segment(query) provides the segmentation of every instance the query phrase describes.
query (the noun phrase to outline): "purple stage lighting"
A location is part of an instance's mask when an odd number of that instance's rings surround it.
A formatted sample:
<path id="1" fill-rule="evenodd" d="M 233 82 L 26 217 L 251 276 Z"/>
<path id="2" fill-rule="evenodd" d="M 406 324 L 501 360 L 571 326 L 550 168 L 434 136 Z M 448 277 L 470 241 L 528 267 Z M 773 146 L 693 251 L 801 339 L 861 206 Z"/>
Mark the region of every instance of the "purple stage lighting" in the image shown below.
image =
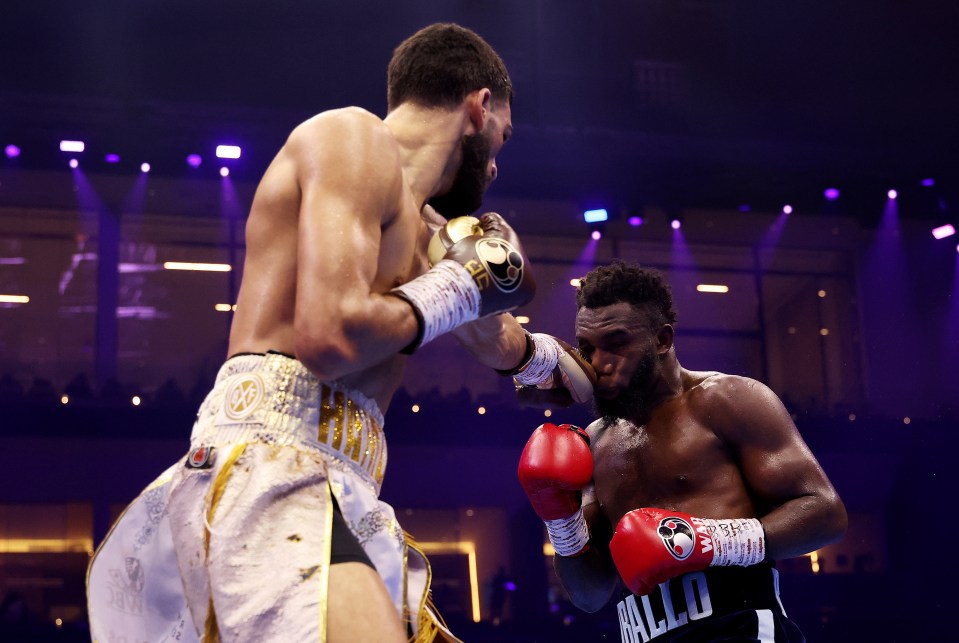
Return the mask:
<path id="1" fill-rule="evenodd" d="M 672 229 L 675 230 L 679 230 L 681 227 L 681 221 L 678 219 L 672 219 L 670 224 Z"/>
<path id="2" fill-rule="evenodd" d="M 788 215 L 793 213 L 793 207 L 788 204 L 783 206 L 782 211 L 783 213 Z"/>
<path id="3" fill-rule="evenodd" d="M 65 140 L 61 140 L 59 144 L 60 151 L 64 152 L 81 153 L 84 151 L 85 147 L 84 142 L 80 141 Z"/>
<path id="4" fill-rule="evenodd" d="M 594 223 L 606 221 L 608 220 L 608 213 L 606 209 L 595 209 L 584 211 L 583 216 L 586 223 Z"/>
<path id="5" fill-rule="evenodd" d="M 952 236 L 956 234 L 955 227 L 951 224 L 947 224 L 934 228 L 932 231 L 934 238 L 938 240 Z"/>
<path id="6" fill-rule="evenodd" d="M 241 149 L 239 146 L 229 145 L 218 145 L 216 148 L 216 154 L 217 158 L 232 159 L 238 159 L 241 155 Z"/>
<path id="7" fill-rule="evenodd" d="M 935 185 L 935 180 L 932 178 L 925 178 L 920 182 L 921 186 L 926 187 L 931 187 Z"/>
<path id="8" fill-rule="evenodd" d="M 840 191 L 836 188 L 829 187 L 824 192 L 824 197 L 830 201 L 834 201 L 838 199 L 840 195 Z"/>
<path id="9" fill-rule="evenodd" d="M 643 221 L 642 217 L 638 216 L 631 216 L 628 220 L 629 225 L 635 227 L 642 225 Z"/>
<path id="10" fill-rule="evenodd" d="M 79 164 L 77 159 L 70 159 L 69 163 L 69 167 L 73 169 L 77 168 Z"/>
<path id="11" fill-rule="evenodd" d="M 602 233 L 598 230 L 594 230 L 591 234 L 591 238 L 594 240 L 598 240 L 602 237 Z"/>
<path id="12" fill-rule="evenodd" d="M 120 155 L 113 153 L 109 153 L 105 155 L 105 162 L 113 164 L 120 162 Z"/>
<path id="13" fill-rule="evenodd" d="M 897 198 L 898 194 L 897 190 L 893 189 L 889 189 L 887 193 L 888 198 L 893 200 Z"/>
<path id="14" fill-rule="evenodd" d="M 191 154 L 187 156 L 186 161 L 189 166 L 196 168 L 200 166 L 202 162 L 202 157 L 197 154 Z"/>
<path id="15" fill-rule="evenodd" d="M 750 212 L 751 210 L 751 206 L 747 204 L 743 204 L 738 207 L 739 212 Z"/>
<path id="16" fill-rule="evenodd" d="M 140 167 L 142 173 L 147 173 L 150 171 L 151 167 L 149 163 L 143 162 Z"/>
<path id="17" fill-rule="evenodd" d="M 16 145 L 10 144 L 5 147 L 5 155 L 9 158 L 15 158 L 19 156 L 21 152 L 20 148 Z"/>
<path id="18" fill-rule="evenodd" d="M 229 176 L 230 170 L 226 167 L 221 167 L 220 171 L 219 172 L 221 176 L 225 178 Z"/>

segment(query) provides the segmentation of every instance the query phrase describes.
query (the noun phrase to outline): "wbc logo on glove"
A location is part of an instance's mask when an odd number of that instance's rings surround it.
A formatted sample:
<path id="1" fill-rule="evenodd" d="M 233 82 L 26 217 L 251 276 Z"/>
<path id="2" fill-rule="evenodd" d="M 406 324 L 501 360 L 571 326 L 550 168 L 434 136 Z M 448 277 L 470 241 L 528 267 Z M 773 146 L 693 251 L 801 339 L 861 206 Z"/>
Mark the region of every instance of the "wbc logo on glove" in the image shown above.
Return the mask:
<path id="1" fill-rule="evenodd" d="M 676 517 L 666 517 L 660 521 L 657 532 L 666 548 L 673 557 L 678 560 L 686 560 L 692 553 L 695 546 L 695 534 L 691 525 L 683 519 Z"/>
<path id="2" fill-rule="evenodd" d="M 510 293 L 517 289 L 522 281 L 524 266 L 523 256 L 512 245 L 502 239 L 486 237 L 477 241 L 475 248 L 478 257 L 498 289 L 503 292 Z M 482 290 L 486 284 L 478 284 Z M 474 279 L 478 276 L 474 274 Z"/>

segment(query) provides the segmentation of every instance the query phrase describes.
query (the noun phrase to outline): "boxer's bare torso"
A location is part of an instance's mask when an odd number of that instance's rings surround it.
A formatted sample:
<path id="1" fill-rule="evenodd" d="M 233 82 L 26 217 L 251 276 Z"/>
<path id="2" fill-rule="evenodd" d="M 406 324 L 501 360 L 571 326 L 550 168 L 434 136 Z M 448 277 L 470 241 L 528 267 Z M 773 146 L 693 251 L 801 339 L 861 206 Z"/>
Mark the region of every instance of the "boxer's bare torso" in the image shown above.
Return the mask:
<path id="1" fill-rule="evenodd" d="M 342 332 L 338 309 L 345 302 L 374 293 L 382 294 L 427 270 L 426 248 L 432 231 L 445 221 L 427 206 L 422 213 L 404 178 L 397 146 L 385 124 L 375 116 L 354 107 L 321 114 L 297 128 L 266 171 L 255 194 L 246 230 L 246 261 L 230 337 L 229 354 L 274 350 L 298 356 L 296 306 L 306 307 L 300 314 L 330 317 L 326 325 L 331 334 Z M 340 376 L 339 381 L 373 398 L 385 409 L 402 376 L 404 356 L 395 354 Z M 350 189 L 360 191 L 377 182 L 388 184 L 371 195 L 360 195 L 358 208 L 345 199 Z M 316 180 L 333 188 L 304 195 L 304 184 Z M 375 253 L 375 259 L 359 263 L 350 253 Z M 346 195 L 338 192 L 341 186 L 348 186 Z"/>
<path id="2" fill-rule="evenodd" d="M 681 377 L 683 389 L 680 394 L 657 405 L 644 425 L 618 418 L 610 423 L 596 422 L 590 428 L 594 459 L 594 485 L 585 501 L 595 500 L 604 516 L 613 526 L 629 511 L 638 507 L 658 507 L 680 509 L 704 517 L 732 515 L 751 518 L 759 515 L 736 459 L 736 449 L 711 424 L 710 387 L 721 386 L 730 376 L 714 372 L 694 372 L 683 369 Z"/>

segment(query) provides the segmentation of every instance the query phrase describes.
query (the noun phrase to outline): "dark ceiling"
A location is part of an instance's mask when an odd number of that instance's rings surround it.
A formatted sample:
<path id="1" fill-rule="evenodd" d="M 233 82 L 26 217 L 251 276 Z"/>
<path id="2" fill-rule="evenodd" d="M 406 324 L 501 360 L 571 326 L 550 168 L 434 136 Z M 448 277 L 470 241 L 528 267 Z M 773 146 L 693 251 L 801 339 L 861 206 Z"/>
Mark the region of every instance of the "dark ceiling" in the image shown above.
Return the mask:
<path id="1" fill-rule="evenodd" d="M 959 178 L 956 116 L 959 112 L 959 3 L 888 0 L 828 2 L 771 2 L 716 0 L 610 0 L 307 1 L 87 0 L 5 0 L 0 7 L 0 144 L 16 143 L 24 150 L 17 162 L 26 167 L 64 163 L 51 148 L 62 137 L 85 137 L 89 146 L 86 168 L 99 152 L 118 151 L 125 163 L 99 171 L 134 171 L 126 159 L 151 158 L 158 172 L 182 173 L 185 154 L 230 139 L 245 147 L 238 174 L 255 180 L 294 124 L 323 109 L 355 103 L 382 115 L 385 111 L 385 68 L 394 45 L 418 28 L 434 21 L 455 21 L 477 30 L 500 52 L 511 71 L 517 91 L 513 111 L 517 134 L 499 158 L 501 177 L 492 189 L 497 196 L 575 199 L 580 202 L 633 208 L 645 205 L 777 208 L 787 200 L 810 212 L 821 208 L 824 187 L 839 186 L 848 212 L 878 209 L 888 187 L 898 187 L 911 206 L 903 214 L 926 217 L 951 206 Z M 918 181 L 934 177 L 937 186 L 923 192 Z"/>

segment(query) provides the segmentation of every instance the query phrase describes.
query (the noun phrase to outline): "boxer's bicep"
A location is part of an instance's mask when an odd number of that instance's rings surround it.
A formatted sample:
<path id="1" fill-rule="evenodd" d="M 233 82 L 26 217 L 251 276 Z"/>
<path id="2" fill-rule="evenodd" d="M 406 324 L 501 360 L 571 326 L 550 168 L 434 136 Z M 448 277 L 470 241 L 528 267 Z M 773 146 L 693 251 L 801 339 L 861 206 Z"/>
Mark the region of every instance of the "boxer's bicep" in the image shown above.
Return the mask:
<path id="1" fill-rule="evenodd" d="M 732 417 L 728 418 L 725 436 L 739 454 L 744 477 L 754 493 L 771 505 L 777 505 L 794 498 L 814 494 L 829 483 L 815 457 L 801 436 L 790 415 L 776 395 L 766 386 L 756 381 L 743 378 L 739 390 L 730 396 Z"/>
<path id="2" fill-rule="evenodd" d="M 751 493 L 763 505 L 758 507 L 767 537 L 768 558 L 801 555 L 835 539 L 836 535 L 845 529 L 845 510 L 839 497 L 821 466 L 805 442 L 779 398 L 766 385 L 740 377 L 735 390 L 726 398 L 728 406 L 718 414 L 723 420 L 723 436 L 738 455 L 743 478 Z"/>
<path id="3" fill-rule="evenodd" d="M 317 123 L 297 148 L 298 184 L 301 195 L 298 227 L 295 323 L 298 357 L 325 376 L 334 377 L 370 365 L 397 351 L 416 334 L 415 319 L 406 303 L 374 292 L 373 286 L 380 260 L 383 223 L 395 216 L 402 192 L 402 174 L 394 142 L 385 129 L 364 116 L 346 114 L 330 123 Z M 408 327 L 410 338 L 397 332 Z"/>

